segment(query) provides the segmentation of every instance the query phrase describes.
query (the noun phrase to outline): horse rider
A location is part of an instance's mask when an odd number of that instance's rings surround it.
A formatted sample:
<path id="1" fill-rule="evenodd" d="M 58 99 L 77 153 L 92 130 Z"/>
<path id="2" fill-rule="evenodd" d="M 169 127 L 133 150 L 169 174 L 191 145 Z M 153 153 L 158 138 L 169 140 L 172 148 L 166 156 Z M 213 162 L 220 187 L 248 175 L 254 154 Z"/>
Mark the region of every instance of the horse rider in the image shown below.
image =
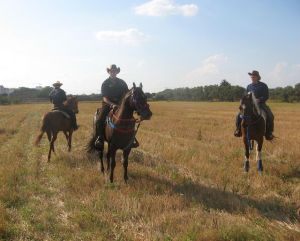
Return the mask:
<path id="1" fill-rule="evenodd" d="M 58 81 L 53 84 L 54 89 L 49 93 L 50 102 L 54 104 L 54 110 L 61 110 L 65 112 L 70 116 L 72 124 L 73 129 L 77 131 L 78 127 L 75 113 L 71 110 L 67 109 L 63 104 L 67 99 L 67 98 L 66 94 L 64 90 L 60 88 L 63 84 L 60 82 Z"/>
<path id="2" fill-rule="evenodd" d="M 99 114 L 99 118 L 96 124 L 97 128 L 97 132 L 98 136 L 95 142 L 95 146 L 98 148 L 103 148 L 104 142 L 105 122 L 110 110 L 114 110 L 118 108 L 123 97 L 129 90 L 127 85 L 125 81 L 117 77 L 120 72 L 120 68 L 113 64 L 107 68 L 107 72 L 109 76 L 102 84 L 101 90 L 102 100 L 102 104 L 101 113 Z M 131 146 L 131 148 L 135 148 L 140 144 L 135 140 Z"/>
<path id="3" fill-rule="evenodd" d="M 247 93 L 249 92 L 253 92 L 256 98 L 257 98 L 258 104 L 261 110 L 263 110 L 266 114 L 267 118 L 266 119 L 266 131 L 265 138 L 268 140 L 272 140 L 274 137 L 272 133 L 273 133 L 274 127 L 274 116 L 272 112 L 266 102 L 269 98 L 269 91 L 268 86 L 264 83 L 260 81 L 261 77 L 258 71 L 254 70 L 253 69 L 252 73 L 248 73 L 251 78 L 252 82 L 252 83 L 247 86 Z M 239 113 L 236 118 L 236 129 L 234 133 L 235 137 L 240 137 L 242 136 L 241 129 L 241 118 Z"/>

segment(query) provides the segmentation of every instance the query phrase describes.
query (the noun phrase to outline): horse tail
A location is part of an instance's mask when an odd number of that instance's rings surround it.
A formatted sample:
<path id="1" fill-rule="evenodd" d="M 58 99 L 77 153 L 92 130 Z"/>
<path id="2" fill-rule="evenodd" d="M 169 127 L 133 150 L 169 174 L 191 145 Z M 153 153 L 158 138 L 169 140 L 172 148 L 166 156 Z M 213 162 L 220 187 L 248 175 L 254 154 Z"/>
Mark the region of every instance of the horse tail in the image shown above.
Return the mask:
<path id="1" fill-rule="evenodd" d="M 88 153 L 92 153 L 96 151 L 97 150 L 95 146 L 95 142 L 97 138 L 97 137 L 93 135 L 88 142 L 86 146 L 86 149 Z"/>
<path id="2" fill-rule="evenodd" d="M 44 131 L 40 131 L 40 133 L 37 137 L 35 141 L 35 145 L 38 146 L 41 140 L 44 133 Z"/>
<path id="3" fill-rule="evenodd" d="M 47 127 L 49 126 L 48 123 L 47 115 L 44 115 L 42 122 L 42 126 L 40 130 L 40 132 L 35 141 L 35 145 L 38 146 L 42 138 L 44 133 L 46 132 L 48 128 Z M 47 133 L 48 135 L 48 132 Z"/>

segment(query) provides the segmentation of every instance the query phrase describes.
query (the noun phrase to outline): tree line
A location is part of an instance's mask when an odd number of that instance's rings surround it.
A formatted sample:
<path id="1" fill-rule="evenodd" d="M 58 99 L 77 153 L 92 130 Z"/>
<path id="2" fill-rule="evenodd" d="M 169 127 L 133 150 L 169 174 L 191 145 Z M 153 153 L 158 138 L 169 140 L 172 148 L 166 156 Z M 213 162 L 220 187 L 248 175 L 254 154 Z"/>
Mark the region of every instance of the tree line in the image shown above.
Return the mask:
<path id="1" fill-rule="evenodd" d="M 246 92 L 245 88 L 231 84 L 227 81 L 223 79 L 219 85 L 211 85 L 188 88 L 166 89 L 157 93 L 146 93 L 147 97 L 151 100 L 155 101 L 164 100 L 191 101 L 238 101 Z M 41 89 L 23 87 L 16 89 L 13 93 L 0 95 L 0 104 L 9 104 L 33 102 L 49 101 L 49 94 L 52 89 L 49 85 Z M 275 101 L 284 102 L 300 102 L 300 82 L 294 86 L 280 87 L 269 90 L 270 99 Z M 101 101 L 101 94 L 91 94 L 89 95 L 77 95 L 79 101 Z"/>
<path id="2" fill-rule="evenodd" d="M 246 93 L 246 89 L 242 87 L 232 85 L 227 81 L 223 79 L 219 85 L 212 85 L 189 88 L 165 89 L 166 90 L 156 93 L 148 94 L 148 96 L 154 100 L 167 100 L 190 101 L 238 101 Z M 273 88 L 275 89 L 269 89 L 269 93 L 270 99 L 275 101 L 282 102 L 300 102 L 300 82 L 293 87 L 292 86 Z"/>

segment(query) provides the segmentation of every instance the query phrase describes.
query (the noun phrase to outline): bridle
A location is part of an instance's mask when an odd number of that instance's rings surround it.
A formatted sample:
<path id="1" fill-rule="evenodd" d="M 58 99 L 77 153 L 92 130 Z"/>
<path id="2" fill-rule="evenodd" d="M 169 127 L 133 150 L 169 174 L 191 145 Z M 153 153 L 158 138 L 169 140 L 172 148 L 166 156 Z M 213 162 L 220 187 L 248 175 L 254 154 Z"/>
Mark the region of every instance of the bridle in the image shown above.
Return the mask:
<path id="1" fill-rule="evenodd" d="M 122 133 L 128 133 L 135 132 L 134 138 L 135 136 L 143 119 L 141 118 L 132 118 L 126 119 L 117 117 L 115 114 L 116 113 L 113 113 L 112 118 L 112 120 L 108 123 L 111 127 L 115 131 Z M 131 108 L 135 110 L 138 114 L 139 115 L 147 108 L 149 107 L 149 104 L 145 103 L 144 105 L 138 102 L 135 93 L 134 95 L 134 90 L 133 88 L 127 98 L 131 98 L 131 103 L 130 101 L 131 107 Z M 131 128 L 123 128 L 117 127 L 116 122 L 119 124 L 123 123 L 126 124 L 130 124 Z"/>
<path id="2" fill-rule="evenodd" d="M 257 113 L 255 112 L 258 112 L 254 110 L 256 110 L 256 107 L 252 100 L 252 113 L 247 115 L 243 114 L 245 113 L 240 113 L 242 114 L 240 115 L 243 121 L 244 119 L 246 126 L 249 126 L 257 124 L 260 119 L 260 115 Z M 246 104 L 241 104 L 240 109 L 240 110 L 244 110 L 242 111 L 245 112 L 245 108 L 244 108 L 241 106 Z M 252 122 L 252 117 L 255 116 L 255 118 Z"/>

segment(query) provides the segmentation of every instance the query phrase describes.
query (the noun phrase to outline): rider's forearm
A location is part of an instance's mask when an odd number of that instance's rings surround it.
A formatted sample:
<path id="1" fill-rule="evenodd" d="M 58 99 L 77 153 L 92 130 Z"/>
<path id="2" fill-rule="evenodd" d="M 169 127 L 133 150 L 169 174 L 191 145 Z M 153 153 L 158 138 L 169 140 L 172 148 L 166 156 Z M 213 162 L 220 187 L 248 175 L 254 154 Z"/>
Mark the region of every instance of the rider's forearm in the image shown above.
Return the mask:
<path id="1" fill-rule="evenodd" d="M 106 97 L 103 97 L 103 102 L 104 102 L 109 105 L 112 106 L 113 105 L 117 105 L 111 101 Z"/>

